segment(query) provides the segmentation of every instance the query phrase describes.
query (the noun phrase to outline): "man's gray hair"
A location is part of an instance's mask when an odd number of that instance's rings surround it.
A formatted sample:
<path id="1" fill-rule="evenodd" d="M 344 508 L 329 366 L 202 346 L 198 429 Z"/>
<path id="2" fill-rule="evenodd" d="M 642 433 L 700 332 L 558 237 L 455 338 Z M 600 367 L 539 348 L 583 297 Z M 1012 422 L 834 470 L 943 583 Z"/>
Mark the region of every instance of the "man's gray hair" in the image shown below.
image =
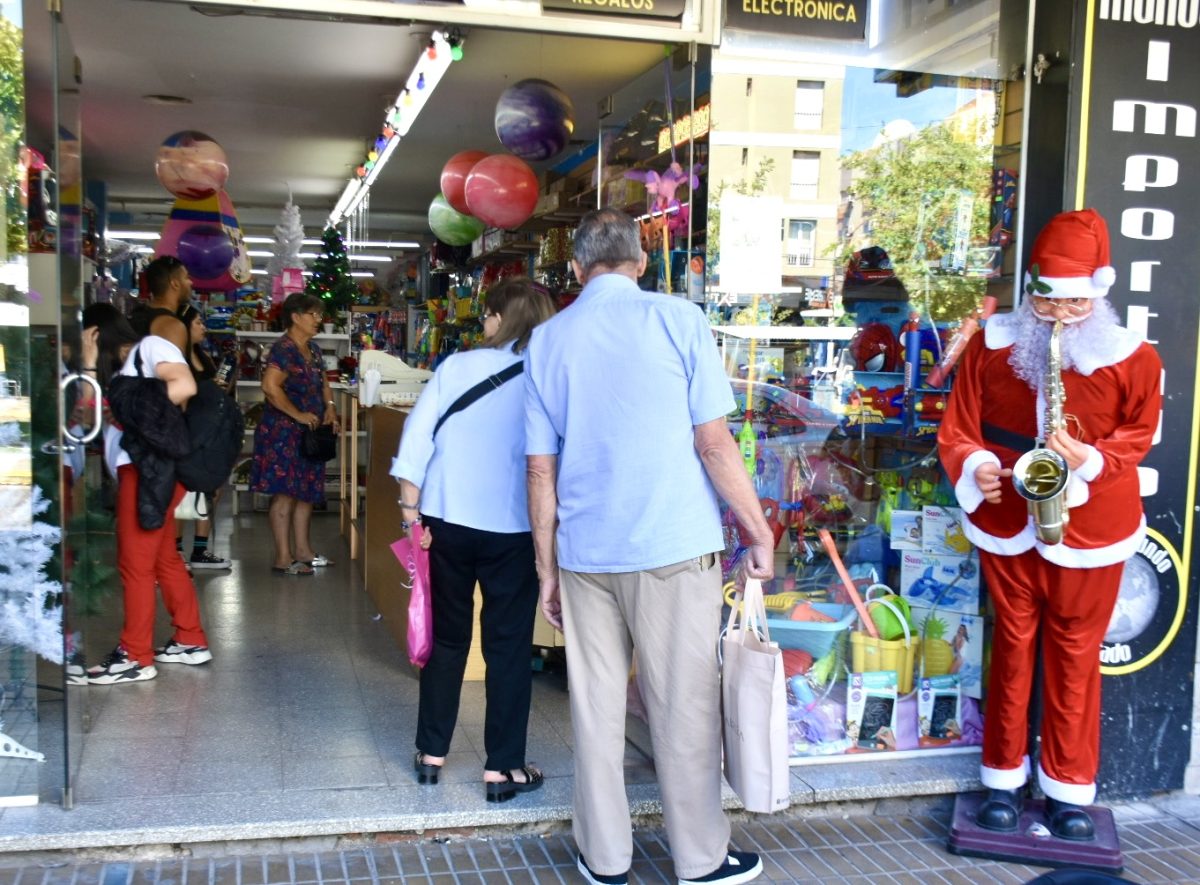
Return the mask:
<path id="1" fill-rule="evenodd" d="M 574 234 L 573 247 L 574 258 L 587 274 L 598 265 L 614 267 L 629 263 L 638 263 L 643 255 L 638 226 L 632 217 L 618 209 L 607 208 L 589 212 L 580 222 Z"/>

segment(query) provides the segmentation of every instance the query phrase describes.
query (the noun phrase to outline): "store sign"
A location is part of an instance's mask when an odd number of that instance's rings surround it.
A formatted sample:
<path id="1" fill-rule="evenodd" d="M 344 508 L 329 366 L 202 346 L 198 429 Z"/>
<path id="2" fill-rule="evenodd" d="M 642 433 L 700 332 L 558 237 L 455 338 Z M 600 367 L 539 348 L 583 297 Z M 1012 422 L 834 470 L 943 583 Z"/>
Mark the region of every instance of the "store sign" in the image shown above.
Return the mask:
<path id="1" fill-rule="evenodd" d="M 542 0 L 542 10 L 567 11 L 599 17 L 644 17 L 677 19 L 682 16 L 686 0 Z"/>
<path id="2" fill-rule="evenodd" d="M 781 34 L 860 40 L 864 39 L 868 12 L 868 0 L 726 0 L 727 26 L 732 28 Z"/>
<path id="3" fill-rule="evenodd" d="M 711 114 L 709 105 L 705 105 L 675 122 L 673 129 L 674 133 L 674 145 L 678 146 L 686 142 L 690 139 L 699 138 L 709 131 Z M 672 127 L 661 128 L 658 139 L 658 153 L 664 153 L 672 147 L 671 135 Z"/>
<path id="4" fill-rule="evenodd" d="M 1158 440 L 1142 465 L 1148 534 L 1137 554 L 1127 562 L 1116 609 L 1099 655 L 1103 679 L 1101 789 L 1108 795 L 1137 795 L 1181 787 L 1190 752 L 1197 620 L 1194 537 L 1200 416 L 1197 412 L 1197 342 L 1200 331 L 1200 255 L 1193 247 L 1193 233 L 1200 222 L 1200 161 L 1195 84 L 1200 81 L 1200 40 L 1196 2 L 1100 0 L 1090 4 L 1079 0 L 1075 9 L 1092 14 L 1091 45 L 1084 45 L 1081 95 L 1089 97 L 1072 135 L 1077 139 L 1076 208 L 1095 207 L 1108 221 L 1117 282 L 1109 296 L 1127 324 L 1155 344 L 1163 360 L 1163 413 Z"/>
<path id="5" fill-rule="evenodd" d="M 720 196 L 719 271 L 720 287 L 723 291 L 753 295 L 776 293 L 781 290 L 780 253 L 780 234 L 783 212 L 783 201 L 780 197 L 743 195 L 727 191 Z"/>

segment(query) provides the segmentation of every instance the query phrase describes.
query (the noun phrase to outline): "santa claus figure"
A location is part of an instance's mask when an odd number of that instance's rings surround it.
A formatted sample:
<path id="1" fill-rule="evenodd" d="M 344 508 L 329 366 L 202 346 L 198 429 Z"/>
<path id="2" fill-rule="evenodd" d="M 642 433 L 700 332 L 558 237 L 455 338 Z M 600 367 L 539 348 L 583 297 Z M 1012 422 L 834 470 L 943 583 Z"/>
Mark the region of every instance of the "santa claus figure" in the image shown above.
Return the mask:
<path id="1" fill-rule="evenodd" d="M 938 437 L 940 455 L 966 516 L 964 532 L 977 547 L 995 613 L 981 777 L 989 792 L 975 819 L 981 827 L 996 831 L 1015 831 L 1030 770 L 1027 716 L 1041 628 L 1043 706 L 1038 782 L 1046 797 L 1047 824 L 1055 837 L 1075 841 L 1094 839 L 1094 826 L 1084 807 L 1094 802 L 1099 749 L 1100 674 L 1098 652 L 1116 601 L 1124 562 L 1136 552 L 1145 530 L 1137 466 L 1149 450 L 1161 413 L 1161 360 L 1152 346 L 1122 326 L 1105 296 L 1114 281 L 1106 222 L 1093 210 L 1082 210 L 1055 215 L 1036 240 L 1025 280 L 1025 297 L 1014 312 L 992 318 L 967 346 Z M 1060 501 L 1068 520 L 1058 540 L 1040 539 L 1031 505 L 1013 486 L 1013 468 L 1022 453 L 1043 447 L 1061 455 L 1070 473 Z M 1047 425 L 1047 391 L 1051 417 L 1061 411 L 1063 422 L 1056 428 Z M 1051 336 L 1058 342 L 1061 359 L 1050 365 Z M 1053 395 L 1059 378 L 1064 398 Z"/>

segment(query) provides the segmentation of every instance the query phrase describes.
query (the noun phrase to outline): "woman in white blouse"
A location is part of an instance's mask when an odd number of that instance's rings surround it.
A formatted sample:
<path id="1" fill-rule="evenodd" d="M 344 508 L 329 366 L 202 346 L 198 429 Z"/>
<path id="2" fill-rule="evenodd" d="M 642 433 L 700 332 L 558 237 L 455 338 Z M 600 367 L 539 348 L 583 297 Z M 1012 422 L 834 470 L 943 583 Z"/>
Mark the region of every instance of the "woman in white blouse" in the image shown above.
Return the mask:
<path id="1" fill-rule="evenodd" d="M 485 794 L 488 801 L 503 801 L 542 786 L 542 773 L 525 763 L 526 735 L 531 693 L 530 653 L 538 590 L 525 487 L 524 382 L 520 375 L 523 353 L 533 328 L 555 313 L 551 299 L 523 277 L 503 280 L 487 292 L 484 319 L 485 347 L 453 354 L 440 365 L 407 420 L 391 474 L 398 478 L 404 529 L 420 521 L 429 540 L 434 643 L 430 659 L 422 670 L 414 768 L 420 783 L 436 784 L 449 748 L 458 713 L 461 686 L 471 642 L 474 590 L 477 581 L 484 601 L 481 614 L 482 648 L 486 665 Z M 467 404 L 464 394 L 480 385 L 480 393 Z"/>

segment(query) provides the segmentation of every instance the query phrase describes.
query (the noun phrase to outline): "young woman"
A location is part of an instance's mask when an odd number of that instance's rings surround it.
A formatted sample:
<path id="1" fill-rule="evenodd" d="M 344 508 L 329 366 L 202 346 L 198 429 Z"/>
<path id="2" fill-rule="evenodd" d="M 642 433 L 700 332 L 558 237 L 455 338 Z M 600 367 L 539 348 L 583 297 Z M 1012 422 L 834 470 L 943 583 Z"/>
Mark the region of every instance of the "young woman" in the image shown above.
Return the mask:
<path id="1" fill-rule="evenodd" d="M 193 305 L 188 305 L 178 314 L 188 329 L 191 343 L 190 366 L 197 383 L 215 382 L 217 368 L 202 346 L 207 334 L 207 328 L 199 311 Z M 232 568 L 232 562 L 228 559 L 215 555 L 209 547 L 212 524 L 211 518 L 194 520 L 194 531 L 192 551 L 187 561 L 190 569 L 225 570 Z M 183 523 L 177 523 L 176 546 L 182 556 L 182 545 Z M 209 499 L 209 512 L 214 512 L 221 493 L 220 489 Z"/>

